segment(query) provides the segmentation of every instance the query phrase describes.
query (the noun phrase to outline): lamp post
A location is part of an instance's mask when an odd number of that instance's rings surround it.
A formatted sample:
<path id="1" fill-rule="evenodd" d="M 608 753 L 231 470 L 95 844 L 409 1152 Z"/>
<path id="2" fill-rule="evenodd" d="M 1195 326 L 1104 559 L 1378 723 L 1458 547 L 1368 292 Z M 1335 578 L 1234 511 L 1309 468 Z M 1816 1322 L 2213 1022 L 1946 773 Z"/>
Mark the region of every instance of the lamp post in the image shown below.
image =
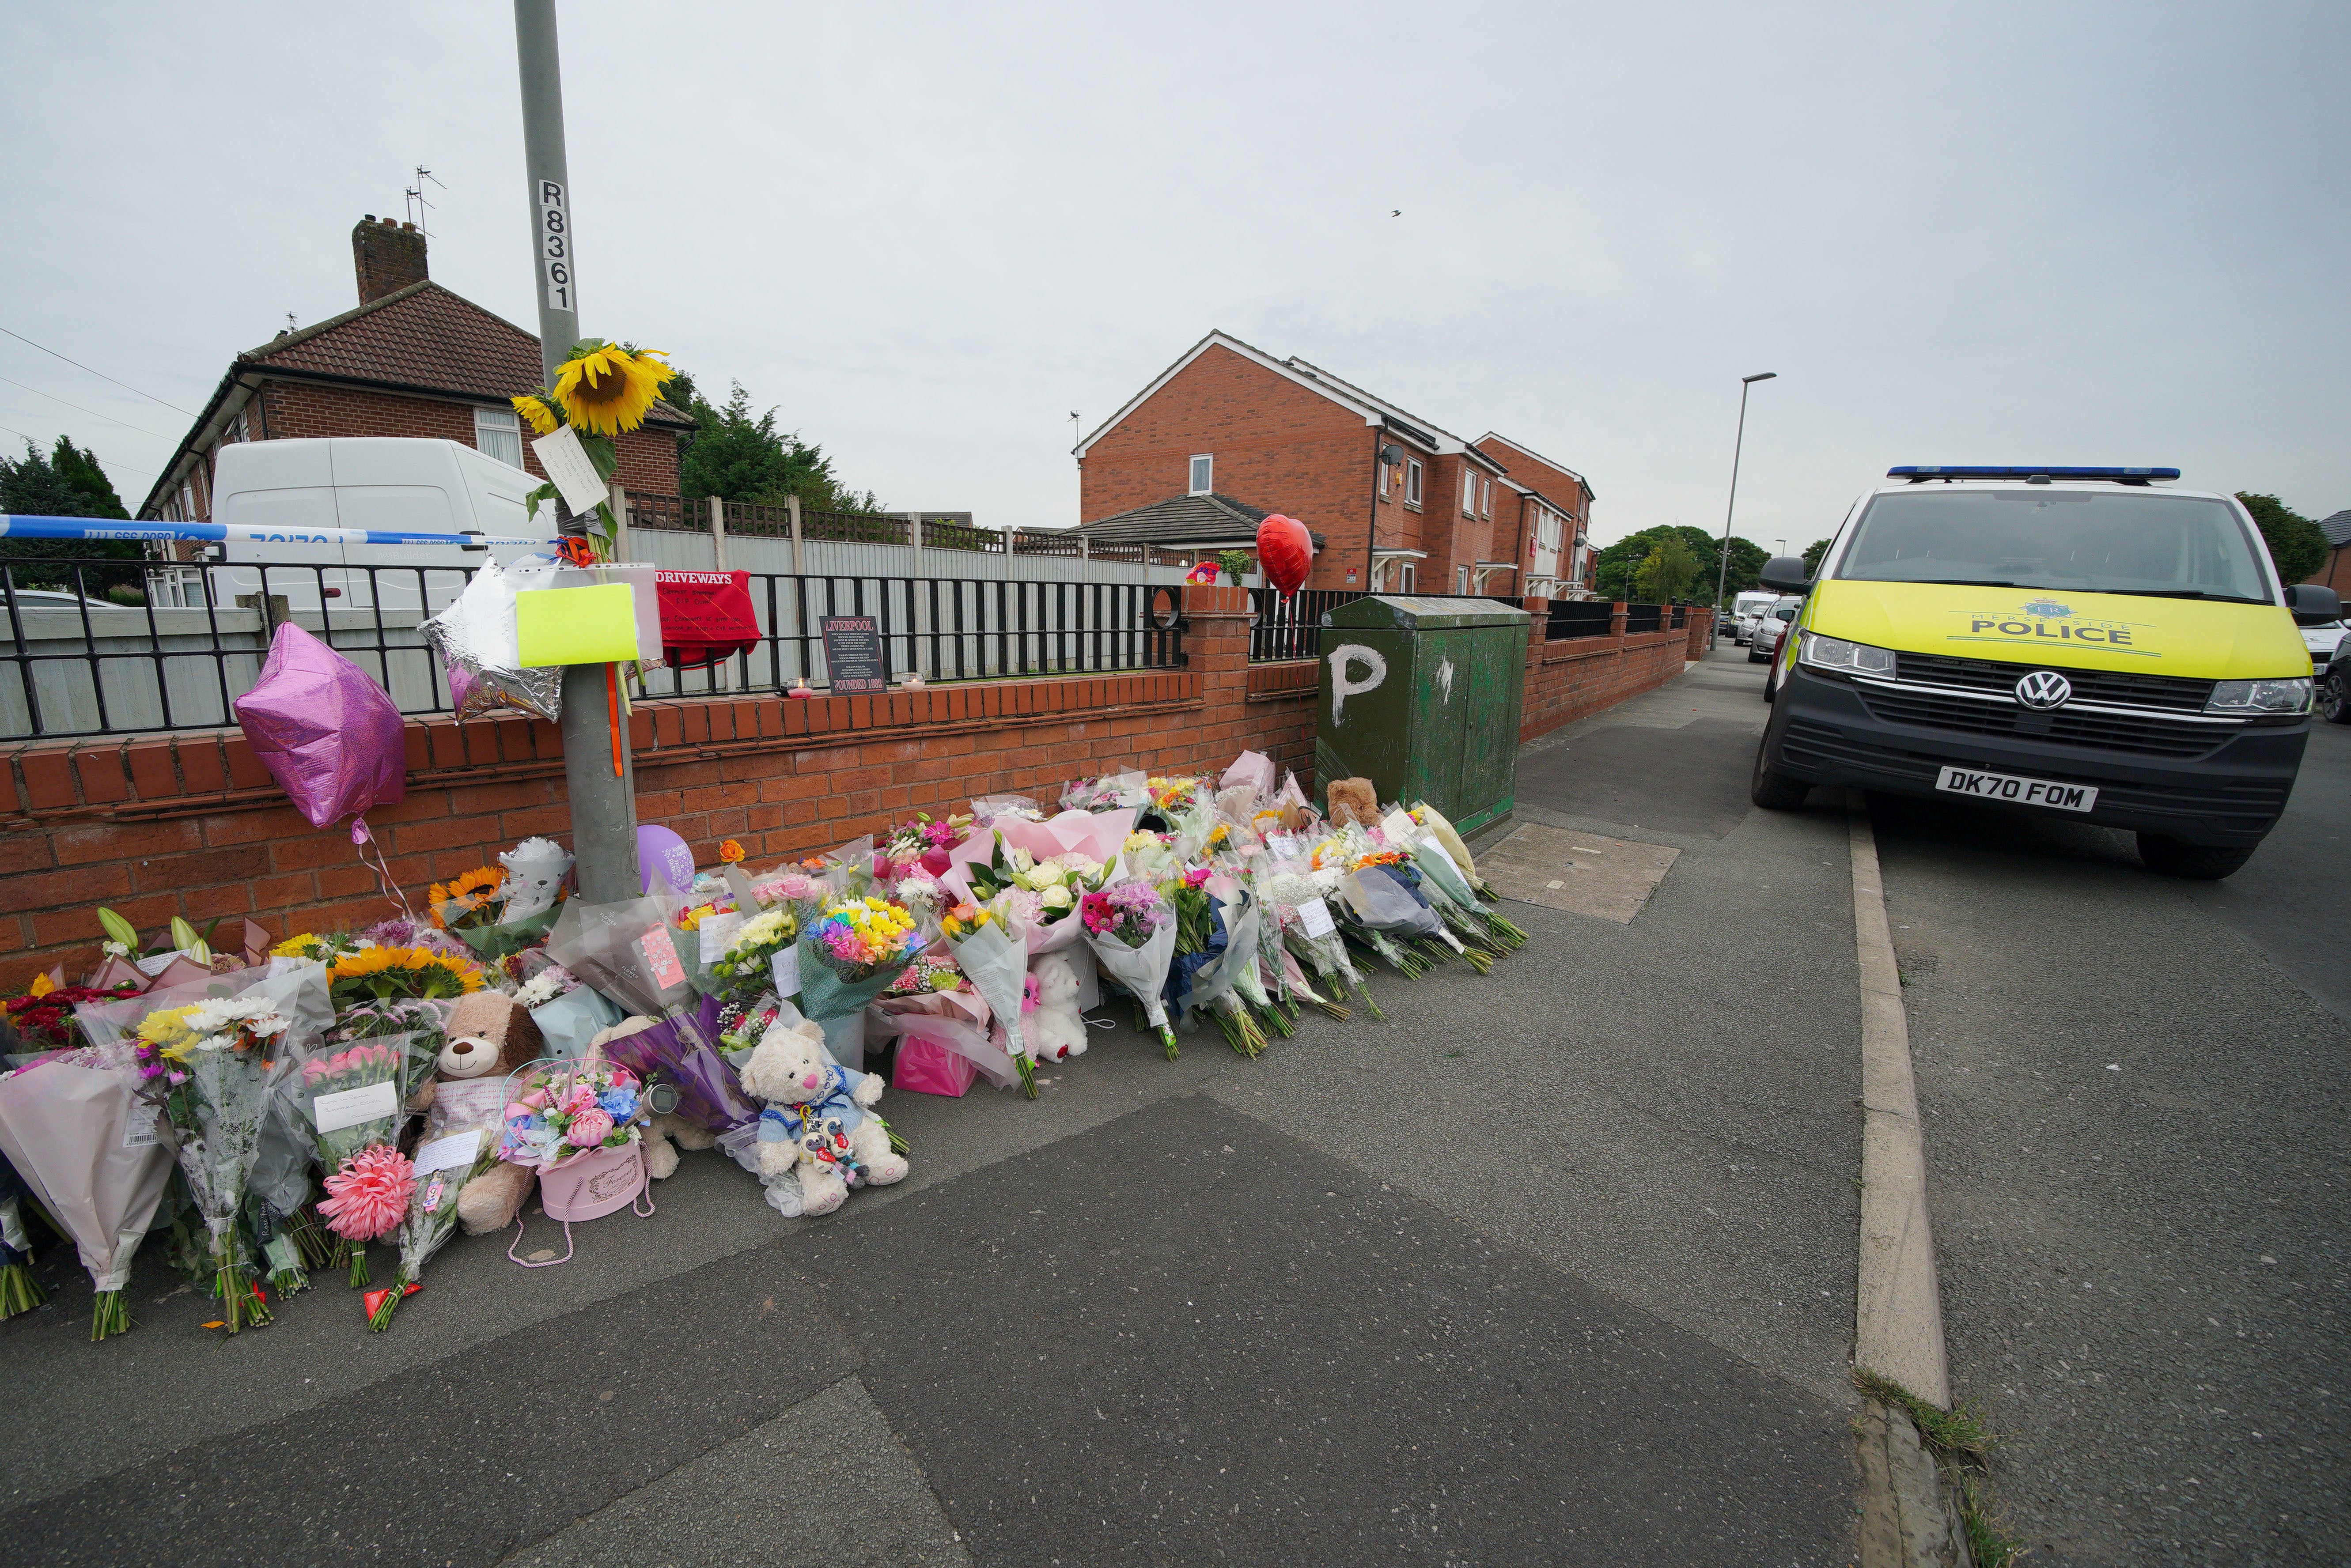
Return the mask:
<path id="1" fill-rule="evenodd" d="M 1736 486 L 1741 450 L 1743 446 L 1743 423 L 1749 389 L 1756 382 L 1776 378 L 1776 372 L 1761 372 L 1741 378 L 1741 394 L 1737 434 L 1734 446 L 1734 461 L 1719 563 L 1717 606 L 1719 611 L 1727 581 L 1728 549 L 1735 509 Z"/>
<path id="2" fill-rule="evenodd" d="M 537 287 L 543 369 L 549 387 L 580 336 L 554 0 L 514 0 L 527 164 L 538 246 Z M 560 711 L 567 787 L 580 890 L 589 903 L 613 903 L 640 894 L 633 769 L 624 728 L 616 743 L 607 739 L 608 683 L 614 672 L 605 664 L 565 665 Z M 565 534 L 583 534 L 586 527 L 558 501 L 559 524 Z M 624 771 L 618 777 L 607 760 L 617 743 Z"/>

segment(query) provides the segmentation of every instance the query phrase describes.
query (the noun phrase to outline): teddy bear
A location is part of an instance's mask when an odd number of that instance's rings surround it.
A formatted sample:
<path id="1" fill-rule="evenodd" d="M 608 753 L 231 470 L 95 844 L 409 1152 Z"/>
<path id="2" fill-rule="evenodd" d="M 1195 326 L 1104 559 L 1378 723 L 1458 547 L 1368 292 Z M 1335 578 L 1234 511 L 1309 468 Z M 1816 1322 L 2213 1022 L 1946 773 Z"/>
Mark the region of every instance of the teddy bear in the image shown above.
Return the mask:
<path id="1" fill-rule="evenodd" d="M 1353 822 L 1367 830 L 1376 825 L 1379 816 L 1375 787 L 1366 778 L 1332 779 L 1325 788 L 1329 803 L 1328 821 L 1334 826 Z"/>
<path id="2" fill-rule="evenodd" d="M 827 1215 L 841 1207 L 851 1185 L 887 1186 L 906 1176 L 908 1161 L 891 1151 L 886 1127 L 867 1111 L 882 1097 L 882 1078 L 841 1067 L 826 1053 L 821 1026 L 805 1019 L 794 1024 L 775 1023 L 768 1028 L 738 1073 L 744 1092 L 766 1103 L 758 1124 L 759 1170 L 764 1182 L 797 1173 L 805 1216 Z"/>
<path id="3" fill-rule="evenodd" d="M 438 1136 L 451 1129 L 478 1126 L 494 1141 L 503 1128 L 507 1077 L 544 1054 L 544 1041 L 528 1009 L 505 993 L 486 989 L 459 998 L 452 1007 L 435 1069 L 412 1100 L 412 1107 L 436 1109 L 429 1133 Z M 529 1192 L 534 1172 L 499 1161 L 464 1185 L 457 1197 L 458 1218 L 469 1234 L 484 1234 L 510 1225 Z"/>
<path id="4" fill-rule="evenodd" d="M 1080 987 L 1075 968 L 1066 956 L 1055 952 L 1037 958 L 1030 972 L 1036 983 L 1036 1006 L 1023 1014 L 1023 1030 L 1035 1060 L 1051 1062 L 1084 1054 L 1087 1049 L 1086 1028 L 1077 1001 Z"/>
<path id="5" fill-rule="evenodd" d="M 649 1178 L 664 1181 L 675 1172 L 679 1159 L 678 1149 L 699 1150 L 715 1146 L 715 1135 L 707 1129 L 671 1111 L 656 1113 L 646 1126 L 643 1137 L 644 1157 Z M 657 1026 L 657 1019 L 637 1014 L 593 1036 L 590 1051 L 610 1057 L 604 1048 L 611 1042 Z"/>
<path id="6" fill-rule="evenodd" d="M 573 862 L 572 855 L 550 840 L 541 837 L 526 838 L 511 851 L 500 852 L 496 858 L 507 871 L 507 897 L 499 924 L 513 925 L 544 913 L 554 905 L 561 883 Z"/>

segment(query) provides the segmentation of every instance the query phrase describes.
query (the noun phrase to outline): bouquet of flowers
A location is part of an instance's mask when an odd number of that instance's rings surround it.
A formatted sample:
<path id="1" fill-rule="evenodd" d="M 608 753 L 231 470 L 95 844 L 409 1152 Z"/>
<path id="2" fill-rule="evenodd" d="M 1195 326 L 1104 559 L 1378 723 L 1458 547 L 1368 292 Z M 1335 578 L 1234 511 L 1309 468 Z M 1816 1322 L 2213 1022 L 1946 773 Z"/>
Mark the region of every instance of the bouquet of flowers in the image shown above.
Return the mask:
<path id="1" fill-rule="evenodd" d="M 410 1195 L 395 1233 L 401 1260 L 392 1283 L 361 1297 L 371 1333 L 387 1329 L 400 1301 L 420 1289 L 424 1264 L 441 1248 L 458 1223 L 456 1197 L 467 1182 L 496 1164 L 504 1133 L 507 1082 L 485 1079 L 442 1085 L 427 1113 L 413 1155 Z"/>
<path id="2" fill-rule="evenodd" d="M 791 868 L 753 883 L 753 893 L 758 905 L 771 909 L 780 905 L 789 911 L 798 926 L 810 924 L 820 913 L 828 891 L 826 883 L 802 869 Z"/>
<path id="3" fill-rule="evenodd" d="M 482 967 L 465 956 L 429 946 L 379 944 L 340 954 L 325 971 L 337 1019 L 337 1035 L 341 1041 L 402 1036 L 408 1058 L 401 1076 L 403 1082 L 420 1082 L 434 1067 L 444 1041 L 448 1007 L 459 997 L 484 988 Z"/>
<path id="4" fill-rule="evenodd" d="M 762 988 L 774 986 L 772 975 L 775 955 L 795 945 L 799 926 L 790 904 L 762 910 L 736 929 L 726 949 L 713 961 L 709 968 L 722 998 L 756 997 Z"/>
<path id="5" fill-rule="evenodd" d="M 898 873 L 918 865 L 935 878 L 945 873 L 950 864 L 947 852 L 968 838 L 973 819 L 967 814 L 953 815 L 935 821 L 926 813 L 921 813 L 913 821 L 893 829 L 880 854 Z"/>
<path id="6" fill-rule="evenodd" d="M 127 1047 L 119 1043 L 49 1054 L 14 1072 L 0 1072 L 0 1154 L 13 1166 L 51 1221 L 74 1241 L 95 1291 L 91 1338 L 98 1341 L 131 1327 L 124 1294 L 135 1252 L 146 1234 L 171 1177 L 171 1153 L 159 1137 L 155 1105 L 138 1090 L 139 1077 Z"/>
<path id="7" fill-rule="evenodd" d="M 1489 905 L 1496 895 L 1478 880 L 1473 859 L 1451 824 L 1433 808 L 1424 802 L 1415 806 L 1409 815 L 1420 836 L 1411 848 L 1416 867 L 1438 892 L 1479 921 L 1487 936 L 1507 950 L 1515 950 L 1528 940 L 1527 934 Z"/>
<path id="8" fill-rule="evenodd" d="M 993 1019 L 1004 1030 L 1007 1053 L 1029 1097 L 1036 1098 L 1032 1051 L 1024 1039 L 1020 1019 L 1026 990 L 1028 955 L 1025 940 L 999 912 L 966 902 L 951 908 L 941 925 L 956 967 L 987 1005 Z"/>
<path id="9" fill-rule="evenodd" d="M 1341 1000 L 1358 997 L 1375 1019 L 1384 1018 L 1353 965 L 1327 900 L 1338 883 L 1337 872 L 1315 873 L 1300 861 L 1263 876 L 1259 886 L 1271 914 L 1278 917 L 1287 950 L 1305 958 Z"/>
<path id="10" fill-rule="evenodd" d="M 820 917 L 799 936 L 801 1012 L 820 1023 L 860 1010 L 891 984 L 922 953 L 925 944 L 908 910 L 887 900 L 866 896 L 828 900 Z"/>
<path id="11" fill-rule="evenodd" d="M 543 1171 L 594 1150 L 624 1146 L 637 1138 L 637 1124 L 647 1119 L 639 1077 L 625 1066 L 600 1061 L 582 1061 L 536 1072 L 507 1105 L 499 1157 Z"/>
<path id="12" fill-rule="evenodd" d="M 47 1299 L 27 1268 L 32 1245 L 22 1223 L 20 1204 L 28 1190 L 4 1154 L 0 1152 L 0 1322 L 39 1306 Z"/>
<path id="13" fill-rule="evenodd" d="M 506 873 L 503 867 L 483 866 L 463 873 L 447 884 L 433 883 L 428 890 L 427 905 L 434 926 L 444 930 L 485 929 L 496 925 L 504 908 Z"/>
<path id="14" fill-rule="evenodd" d="M 89 986 L 58 986 L 47 976 L 38 976 L 31 983 L 25 995 L 6 998 L 0 1006 L 0 1020 L 7 1027 L 0 1034 L 0 1049 L 26 1051 L 68 1047 L 80 1043 L 72 1009 L 86 1003 L 119 1000 L 140 994 L 139 988 L 128 982 L 104 989 Z"/>
<path id="15" fill-rule="evenodd" d="M 716 1047 L 731 1065 L 739 1068 L 770 1026 L 792 1006 L 771 988 L 765 991 L 749 1006 L 733 1003 L 723 1004 L 718 1014 Z"/>
<path id="16" fill-rule="evenodd" d="M 1262 1030 L 1234 990 L 1243 966 L 1253 970 L 1256 962 L 1255 906 L 1240 893 L 1229 904 L 1207 889 L 1211 874 L 1207 868 L 1195 868 L 1167 890 L 1176 914 L 1176 959 L 1168 981 L 1170 994 L 1184 1019 L 1204 1010 L 1211 1016 L 1236 1051 L 1253 1060 L 1268 1043 Z"/>
<path id="17" fill-rule="evenodd" d="M 251 1264 L 237 1224 L 269 1106 L 270 1090 L 294 1046 L 296 1003 L 286 984 L 316 988 L 324 971 L 307 965 L 296 975 L 268 979 L 244 990 L 153 1009 L 138 1025 L 136 1056 L 149 1092 L 160 1100 L 184 1178 L 211 1237 L 211 1266 L 227 1333 L 271 1321 L 265 1301 L 249 1277 Z"/>
<path id="18" fill-rule="evenodd" d="M 334 1237 L 346 1243 L 353 1288 L 369 1283 L 364 1243 L 392 1233 L 405 1217 L 414 1185 L 413 1165 L 396 1145 L 405 1112 L 408 1041 L 403 1036 L 371 1037 L 338 1049 L 320 1049 L 298 1063 L 297 1102 L 310 1122 L 328 1197 L 316 1206 Z"/>
<path id="19" fill-rule="evenodd" d="M 1152 799 L 1144 773 L 1134 770 L 1068 781 L 1059 800 L 1063 810 L 1101 812 L 1127 809 L 1138 809 L 1149 805 Z"/>
<path id="20" fill-rule="evenodd" d="M 1146 822 L 1155 821 L 1172 836 L 1175 856 L 1179 863 L 1192 863 L 1206 851 L 1220 825 L 1214 794 L 1206 780 L 1196 779 L 1153 779 L 1148 783 L 1152 803 L 1142 818 Z"/>
<path id="21" fill-rule="evenodd" d="M 369 939 L 347 933 L 321 934 L 305 932 L 290 936 L 269 950 L 270 957 L 299 961 L 318 961 L 330 966 L 348 954 L 362 951 L 374 946 Z"/>
<path id="22" fill-rule="evenodd" d="M 1156 1030 L 1169 1061 L 1178 1059 L 1178 1048 L 1163 999 L 1176 938 L 1176 916 L 1168 900 L 1148 881 L 1133 879 L 1084 895 L 1081 915 L 1089 945 L 1102 970 L 1127 990 L 1142 1009 L 1149 1027 Z"/>

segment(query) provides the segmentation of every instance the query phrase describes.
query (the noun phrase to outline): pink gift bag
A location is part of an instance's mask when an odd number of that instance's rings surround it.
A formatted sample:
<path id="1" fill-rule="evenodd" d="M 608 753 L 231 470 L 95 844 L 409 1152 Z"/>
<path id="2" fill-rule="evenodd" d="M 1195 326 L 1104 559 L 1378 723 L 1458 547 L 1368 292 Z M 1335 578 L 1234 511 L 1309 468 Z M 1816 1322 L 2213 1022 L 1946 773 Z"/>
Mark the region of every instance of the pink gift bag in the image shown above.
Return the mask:
<path id="1" fill-rule="evenodd" d="M 977 1069 L 969 1058 L 933 1040 L 909 1033 L 899 1043 L 891 1088 L 957 1098 L 967 1091 L 977 1075 Z"/>
<path id="2" fill-rule="evenodd" d="M 633 1134 L 627 1145 L 587 1151 L 539 1170 L 538 1185 L 542 1206 L 548 1217 L 563 1222 L 567 1244 L 562 1258 L 534 1261 L 519 1257 L 516 1251 L 525 1232 L 524 1216 L 517 1214 L 517 1235 L 509 1249 L 509 1259 L 526 1268 L 546 1267 L 569 1261 L 572 1255 L 571 1223 L 601 1218 L 626 1207 L 642 1218 L 653 1213 L 641 1138 Z"/>

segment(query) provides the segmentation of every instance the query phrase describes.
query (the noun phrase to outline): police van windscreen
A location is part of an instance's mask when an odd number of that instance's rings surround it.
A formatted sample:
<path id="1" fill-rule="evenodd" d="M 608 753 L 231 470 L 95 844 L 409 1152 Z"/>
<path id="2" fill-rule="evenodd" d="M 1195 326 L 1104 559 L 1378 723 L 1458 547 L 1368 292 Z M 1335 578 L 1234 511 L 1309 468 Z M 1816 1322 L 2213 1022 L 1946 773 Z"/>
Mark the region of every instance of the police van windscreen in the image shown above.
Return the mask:
<path id="1" fill-rule="evenodd" d="M 1880 495 L 1870 503 L 1835 570 L 1836 578 L 1876 581 L 1992 585 L 2271 603 L 2246 528 L 2222 501 L 2137 491 L 2085 492 L 2042 487 L 1990 489 L 1952 486 Z"/>

